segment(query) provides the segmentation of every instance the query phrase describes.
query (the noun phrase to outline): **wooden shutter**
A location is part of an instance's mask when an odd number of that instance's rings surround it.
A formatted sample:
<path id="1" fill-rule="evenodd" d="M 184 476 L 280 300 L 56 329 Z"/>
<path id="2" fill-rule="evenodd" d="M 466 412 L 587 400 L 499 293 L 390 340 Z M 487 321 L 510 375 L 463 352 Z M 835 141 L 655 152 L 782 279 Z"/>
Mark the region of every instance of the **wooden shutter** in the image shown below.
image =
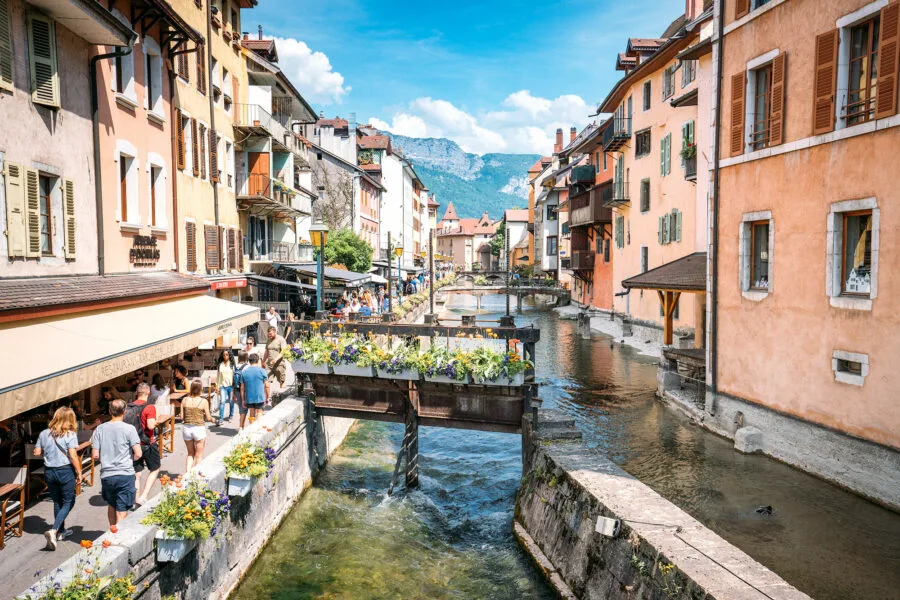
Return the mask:
<path id="1" fill-rule="evenodd" d="M 9 258 L 24 257 L 26 253 L 27 239 L 25 221 L 25 217 L 24 174 L 22 166 L 16 163 L 6 162 L 5 171 L 5 181 L 8 254 Z"/>
<path id="2" fill-rule="evenodd" d="M 236 239 L 237 235 L 235 228 L 229 228 L 228 233 L 228 247 L 229 265 L 233 270 L 238 266 L 237 245 Z"/>
<path id="3" fill-rule="evenodd" d="M 199 155 L 200 177 L 205 180 L 207 176 L 207 128 L 202 124 L 198 124 L 199 144 L 200 151 Z"/>
<path id="4" fill-rule="evenodd" d="M 41 251 L 40 195 L 39 175 L 37 169 L 25 168 L 25 194 L 27 242 L 26 247 L 26 257 L 40 257 Z"/>
<path id="5" fill-rule="evenodd" d="M 198 176 L 200 174 L 199 165 L 198 124 L 196 119 L 191 118 L 191 133 L 192 137 L 191 141 L 192 147 L 192 171 L 194 176 Z"/>
<path id="6" fill-rule="evenodd" d="M 192 272 L 197 271 L 197 249 L 196 228 L 196 224 L 189 221 L 185 223 L 186 237 L 187 270 Z"/>
<path id="7" fill-rule="evenodd" d="M 243 272 L 244 243 L 243 238 L 243 233 L 238 229 L 236 233 L 237 238 L 238 254 L 237 269 L 239 272 Z"/>
<path id="8" fill-rule="evenodd" d="M 11 32 L 8 5 L 8 0 L 0 0 L 0 89 L 5 89 L 11 91 L 14 89 L 13 76 L 13 62 Z"/>
<path id="9" fill-rule="evenodd" d="M 664 135 L 660 140 L 660 175 L 664 177 L 666 173 L 665 166 L 665 150 L 666 138 Z"/>
<path id="10" fill-rule="evenodd" d="M 879 119 L 891 116 L 897 113 L 898 103 L 898 67 L 900 67 L 900 27 L 900 3 L 892 2 L 891 4 L 883 8 L 881 12 L 879 59 L 877 74 L 877 85 L 875 118 Z"/>
<path id="11" fill-rule="evenodd" d="M 182 112 L 176 109 L 176 121 L 175 125 L 176 129 L 175 133 L 176 141 L 176 154 L 177 168 L 181 170 L 185 170 L 185 149 L 184 126 L 184 116 Z"/>
<path id="12" fill-rule="evenodd" d="M 730 131 L 731 139 L 731 154 L 734 156 L 742 154 L 744 149 L 745 106 L 746 73 L 742 71 L 738 74 L 732 76 L 731 91 L 731 127 Z"/>
<path id="13" fill-rule="evenodd" d="M 207 64 L 205 45 L 201 45 L 197 47 L 196 58 L 197 82 L 197 88 L 200 93 L 205 94 L 207 93 L 206 84 L 206 70 Z"/>
<path id="14" fill-rule="evenodd" d="M 665 164 L 665 171 L 666 175 L 671 174 L 671 143 L 672 137 L 670 132 L 665 137 L 666 141 Z"/>
<path id="15" fill-rule="evenodd" d="M 219 226 L 217 239 L 218 245 L 218 250 L 219 264 L 222 271 L 227 271 L 228 265 L 228 259 L 226 255 L 226 228 L 223 226 Z"/>
<path id="16" fill-rule="evenodd" d="M 219 182 L 218 157 L 218 141 L 220 138 L 214 130 L 210 129 L 209 138 L 209 158 L 210 156 L 209 165 L 210 180 L 213 182 Z"/>
<path id="17" fill-rule="evenodd" d="M 814 135 L 830 132 L 834 129 L 835 113 L 836 79 L 839 31 L 835 30 L 816 36 L 815 49 L 814 108 L 813 113 L 813 131 Z"/>
<path id="18" fill-rule="evenodd" d="M 76 211 L 74 182 L 69 179 L 63 179 L 62 183 L 63 197 L 64 237 L 64 256 L 68 259 L 74 259 L 76 256 Z"/>
<path id="19" fill-rule="evenodd" d="M 232 102 L 237 105 L 240 101 L 239 99 L 240 83 L 238 77 L 233 74 L 231 78 L 233 91 L 232 92 Z"/>
<path id="20" fill-rule="evenodd" d="M 735 0 L 735 19 L 738 19 L 748 14 L 750 10 L 751 0 Z"/>
<path id="21" fill-rule="evenodd" d="M 59 84 L 56 47 L 55 30 L 53 22 L 39 14 L 31 13 L 29 17 L 29 52 L 31 80 L 32 102 L 55 107 L 59 105 Z"/>
<path id="22" fill-rule="evenodd" d="M 183 79 L 188 82 L 190 81 L 189 62 L 189 55 L 186 51 L 184 53 L 177 55 L 177 69 L 179 77 Z"/>
<path id="23" fill-rule="evenodd" d="M 207 272 L 214 271 L 219 269 L 219 257 L 218 228 L 214 225 L 204 225 L 205 249 L 205 260 Z"/>
<path id="24" fill-rule="evenodd" d="M 783 144 L 785 99 L 786 91 L 786 54 L 782 53 L 773 59 L 772 68 L 770 119 L 768 146 Z"/>

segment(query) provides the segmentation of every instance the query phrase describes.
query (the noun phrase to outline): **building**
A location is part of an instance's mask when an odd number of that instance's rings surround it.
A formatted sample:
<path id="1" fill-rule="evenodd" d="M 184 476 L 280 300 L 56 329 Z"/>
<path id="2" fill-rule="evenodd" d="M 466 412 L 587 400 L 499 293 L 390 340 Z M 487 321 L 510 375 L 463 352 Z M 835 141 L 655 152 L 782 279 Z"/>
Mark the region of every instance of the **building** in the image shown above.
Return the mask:
<path id="1" fill-rule="evenodd" d="M 520 268 L 529 262 L 529 257 L 528 250 L 530 235 L 528 229 L 530 214 L 528 210 L 514 209 L 509 209 L 504 212 L 503 222 L 505 229 L 505 233 L 508 239 L 508 247 L 510 268 L 514 270 Z M 506 259 L 501 259 L 501 264 L 505 265 Z"/>
<path id="2" fill-rule="evenodd" d="M 443 257 L 449 257 L 448 262 L 466 271 L 477 270 L 490 270 L 499 268 L 498 258 L 491 255 L 490 242 L 496 232 L 497 224 L 493 223 L 486 212 L 478 219 L 471 218 L 459 219 L 451 201 L 443 217 L 437 226 L 437 250 Z"/>
<path id="3" fill-rule="evenodd" d="M 896 152 L 900 144 L 897 68 L 900 2 L 859 0 L 799 0 L 772 3 L 730 0 L 716 3 L 715 11 L 723 11 L 725 53 L 721 57 L 721 129 L 717 131 L 719 193 L 714 204 L 718 244 L 710 294 L 711 318 L 716 334 L 710 349 L 706 410 L 711 425 L 731 437 L 740 426 L 756 432 L 760 450 L 895 508 L 900 507 L 900 416 L 895 401 L 900 375 L 895 367 L 900 351 L 895 291 L 900 223 Z"/>
<path id="4" fill-rule="evenodd" d="M 535 181 L 540 174 L 550 163 L 552 159 L 545 156 L 537 160 L 528 170 L 528 225 L 528 246 L 527 255 L 529 259 L 525 266 L 530 266 L 533 270 L 536 259 L 535 248 L 535 209 L 536 199 L 539 194 L 539 186 L 536 186 Z"/>

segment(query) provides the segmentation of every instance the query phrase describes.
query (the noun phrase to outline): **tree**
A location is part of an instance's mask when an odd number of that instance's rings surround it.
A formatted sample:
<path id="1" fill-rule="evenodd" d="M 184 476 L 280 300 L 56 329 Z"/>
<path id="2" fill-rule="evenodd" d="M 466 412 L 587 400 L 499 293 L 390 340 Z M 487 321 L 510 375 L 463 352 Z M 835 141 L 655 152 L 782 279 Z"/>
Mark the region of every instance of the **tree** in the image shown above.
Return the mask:
<path id="1" fill-rule="evenodd" d="M 354 191 L 353 178 L 347 171 L 323 161 L 318 161 L 313 170 L 313 183 L 320 193 L 319 199 L 315 201 L 313 206 L 314 218 L 321 219 L 331 230 L 339 230 L 346 227 L 352 227 L 353 223 Z"/>
<path id="2" fill-rule="evenodd" d="M 350 229 L 344 228 L 330 234 L 325 247 L 325 262 L 330 265 L 341 264 L 351 271 L 359 273 L 368 273 L 371 268 L 373 251 L 371 246 Z"/>
<path id="3" fill-rule="evenodd" d="M 491 254 L 498 258 L 502 256 L 506 249 L 505 247 L 506 241 L 505 221 L 500 223 L 494 235 L 490 240 Z"/>

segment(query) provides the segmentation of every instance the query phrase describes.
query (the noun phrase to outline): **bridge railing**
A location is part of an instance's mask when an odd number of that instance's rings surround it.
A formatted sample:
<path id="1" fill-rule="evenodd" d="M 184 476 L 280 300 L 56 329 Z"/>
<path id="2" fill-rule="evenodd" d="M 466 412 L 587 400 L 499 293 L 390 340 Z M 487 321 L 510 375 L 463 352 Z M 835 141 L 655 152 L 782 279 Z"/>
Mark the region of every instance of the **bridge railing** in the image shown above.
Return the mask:
<path id="1" fill-rule="evenodd" d="M 338 323 L 327 321 L 295 321 L 292 328 L 296 332 L 316 332 L 323 335 L 338 335 L 345 333 L 384 335 L 392 335 L 404 337 L 427 337 L 450 338 L 467 336 L 471 334 L 478 334 L 488 337 L 484 334 L 490 333 L 492 338 L 506 340 L 516 339 L 527 346 L 536 343 L 540 338 L 540 330 L 532 326 L 526 327 L 505 326 L 502 321 L 476 321 L 469 319 L 461 319 L 458 325 L 381 323 L 358 323 L 350 322 Z"/>

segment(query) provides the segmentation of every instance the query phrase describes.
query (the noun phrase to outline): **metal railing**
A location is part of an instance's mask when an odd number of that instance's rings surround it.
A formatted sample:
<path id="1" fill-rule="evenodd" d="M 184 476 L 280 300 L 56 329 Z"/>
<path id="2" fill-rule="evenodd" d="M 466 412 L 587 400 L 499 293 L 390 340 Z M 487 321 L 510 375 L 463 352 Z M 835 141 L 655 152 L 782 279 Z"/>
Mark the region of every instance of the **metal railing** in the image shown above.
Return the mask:
<path id="1" fill-rule="evenodd" d="M 280 144 L 292 152 L 306 159 L 308 158 L 308 151 L 305 145 L 274 116 L 259 104 L 252 104 L 236 103 L 234 107 L 234 121 L 236 126 L 249 127 L 258 127 L 263 129 Z"/>
<path id="2" fill-rule="evenodd" d="M 238 171 L 236 175 L 237 184 L 236 193 L 237 197 L 263 197 L 291 207 L 307 214 L 311 214 L 311 200 L 295 190 L 288 184 L 280 180 L 272 178 L 264 174 L 254 173 L 249 173 L 245 171 Z"/>
<path id="3" fill-rule="evenodd" d="M 630 203 L 627 180 L 620 179 L 613 182 L 612 194 L 604 203 L 605 206 L 610 207 L 615 207 Z"/>
<path id="4" fill-rule="evenodd" d="M 314 259 L 313 246 L 310 244 L 303 244 L 284 242 L 273 242 L 270 254 L 271 260 L 279 262 L 312 262 Z"/>
<path id="5" fill-rule="evenodd" d="M 617 115 L 613 117 L 613 123 L 603 131 L 602 140 L 602 144 L 605 151 L 614 151 L 619 149 L 629 141 L 631 136 L 631 118 Z"/>
<path id="6" fill-rule="evenodd" d="M 697 160 L 696 156 L 684 159 L 684 175 L 685 179 L 690 180 L 695 180 L 697 175 Z"/>

